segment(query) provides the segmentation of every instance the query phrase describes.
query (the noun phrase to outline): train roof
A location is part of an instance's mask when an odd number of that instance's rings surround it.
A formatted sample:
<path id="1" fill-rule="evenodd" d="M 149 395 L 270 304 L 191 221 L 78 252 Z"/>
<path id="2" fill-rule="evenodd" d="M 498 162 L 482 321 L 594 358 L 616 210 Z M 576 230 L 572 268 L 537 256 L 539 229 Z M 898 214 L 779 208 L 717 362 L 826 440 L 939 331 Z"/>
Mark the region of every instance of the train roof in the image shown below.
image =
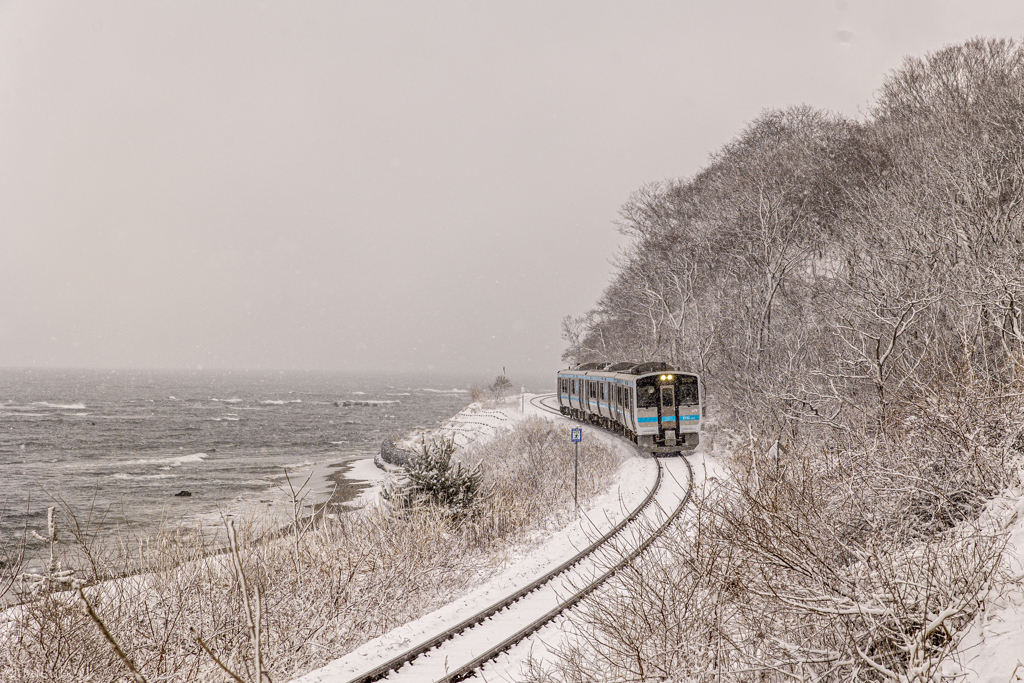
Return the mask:
<path id="1" fill-rule="evenodd" d="M 683 372 L 665 361 L 656 360 L 643 363 L 639 363 L 635 361 L 625 361 L 618 363 L 584 363 L 568 369 L 583 372 L 611 372 L 621 375 L 644 375 L 654 372 Z"/>
<path id="2" fill-rule="evenodd" d="M 697 374 L 691 372 L 683 371 L 664 361 L 652 361 L 640 363 L 633 361 L 627 361 L 613 364 L 602 362 L 585 363 L 560 372 L 583 372 L 589 374 L 611 375 L 615 374 L 622 375 L 642 375 L 655 373 L 668 372 L 683 374 Z"/>

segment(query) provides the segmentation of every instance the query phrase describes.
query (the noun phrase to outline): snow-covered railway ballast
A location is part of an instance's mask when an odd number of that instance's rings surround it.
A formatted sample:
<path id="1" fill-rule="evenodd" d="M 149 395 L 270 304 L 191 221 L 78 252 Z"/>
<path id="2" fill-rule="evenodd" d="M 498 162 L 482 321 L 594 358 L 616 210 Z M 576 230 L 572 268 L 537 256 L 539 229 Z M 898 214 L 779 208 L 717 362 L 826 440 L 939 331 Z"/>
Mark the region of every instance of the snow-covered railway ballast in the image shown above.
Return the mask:
<path id="1" fill-rule="evenodd" d="M 696 374 L 682 371 L 664 362 L 589 363 L 557 372 L 557 392 L 560 411 L 563 415 L 599 426 L 624 435 L 645 451 L 655 454 L 694 450 L 699 443 L 702 409 L 700 377 Z"/>

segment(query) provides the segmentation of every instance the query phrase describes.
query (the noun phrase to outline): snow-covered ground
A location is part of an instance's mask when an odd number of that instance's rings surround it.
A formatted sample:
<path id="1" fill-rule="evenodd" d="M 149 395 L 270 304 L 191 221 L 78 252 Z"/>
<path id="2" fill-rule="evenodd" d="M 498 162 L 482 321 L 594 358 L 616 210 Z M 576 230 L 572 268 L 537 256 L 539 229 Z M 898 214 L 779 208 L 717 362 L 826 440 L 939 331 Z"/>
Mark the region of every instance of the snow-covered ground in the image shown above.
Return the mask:
<path id="1" fill-rule="evenodd" d="M 469 594 L 429 614 L 370 641 L 348 655 L 322 668 L 295 679 L 294 683 L 343 683 L 385 661 L 412 645 L 422 642 L 469 617 L 536 579 L 576 554 L 621 520 L 641 502 L 655 482 L 657 466 L 653 459 L 642 456 L 627 443 L 599 430 L 588 429 L 585 438 L 597 438 L 623 451 L 625 461 L 616 474 L 615 483 L 586 509 L 576 521 L 534 545 L 531 550 L 509 557 L 501 573 Z M 523 402 L 503 408 L 490 409 L 473 403 L 438 429 L 441 434 L 452 434 L 460 445 L 488 438 L 528 415 L 537 414 L 558 421 L 570 422 L 530 405 L 528 394 Z M 536 660 L 542 654 L 543 646 L 521 645 L 487 667 L 487 680 L 515 680 L 525 658 L 532 655 Z M 550 626 L 540 632 L 544 643 L 551 644 L 554 639 Z"/>
<path id="2" fill-rule="evenodd" d="M 1024 471 L 1019 471 L 1019 485 L 990 502 L 983 521 L 1003 527 L 1009 532 L 1009 542 L 1005 559 L 1007 569 L 1011 574 L 1010 590 L 994 591 L 965 634 L 956 657 L 945 668 L 944 675 L 958 677 L 966 683 L 1011 683 L 1024 680 Z"/>
<path id="3" fill-rule="evenodd" d="M 468 595 L 369 642 L 343 658 L 299 678 L 293 683 L 343 683 L 416 643 L 423 642 L 537 578 L 564 561 L 616 523 L 642 500 L 655 480 L 655 461 L 642 456 L 625 442 L 599 430 L 588 429 L 586 438 L 598 438 L 624 451 L 626 459 L 616 476 L 616 483 L 590 507 L 580 519 L 544 540 L 536 539 L 533 549 L 509 556 L 503 571 Z M 1005 564 L 1015 579 L 1007 590 L 995 591 L 967 631 L 955 656 L 946 666 L 943 675 L 970 683 L 1011 683 L 1024 680 L 1024 471 L 1020 472 L 1020 484 L 989 504 L 985 520 L 1010 532 Z M 537 414 L 550 419 L 576 425 L 530 405 L 528 394 L 523 401 L 493 409 L 473 403 L 432 433 L 415 434 L 399 446 L 412 450 L 423 436 L 453 436 L 459 445 L 485 440 L 528 415 Z M 533 636 L 486 665 L 483 673 L 488 681 L 517 682 L 527 661 L 542 662 L 565 638 L 565 615 L 539 630 Z M 714 458 L 703 454 L 703 447 L 690 457 L 694 466 L 695 484 L 729 475 Z M 387 475 L 371 471 L 369 462 L 356 476 L 381 483 Z M 379 491 L 379 485 L 362 493 L 362 502 L 368 502 Z"/>

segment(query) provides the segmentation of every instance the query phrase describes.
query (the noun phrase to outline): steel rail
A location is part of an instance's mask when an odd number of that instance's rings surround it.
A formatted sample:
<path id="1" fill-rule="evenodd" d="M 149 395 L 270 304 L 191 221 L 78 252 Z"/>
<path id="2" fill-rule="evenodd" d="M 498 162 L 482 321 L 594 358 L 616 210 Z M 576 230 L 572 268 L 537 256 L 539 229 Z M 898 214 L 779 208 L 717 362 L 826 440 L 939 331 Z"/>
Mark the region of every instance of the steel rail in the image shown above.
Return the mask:
<path id="1" fill-rule="evenodd" d="M 661 485 L 663 476 L 663 468 L 659 461 L 656 480 L 646 497 L 629 515 L 596 541 L 573 557 L 521 589 L 432 638 L 366 672 L 350 680 L 349 683 L 369 683 L 380 679 L 426 652 L 468 629 L 481 623 L 568 570 L 593 553 L 613 536 L 617 534 L 638 517 L 643 510 L 652 502 Z"/>
<path id="2" fill-rule="evenodd" d="M 531 405 L 541 410 L 561 416 L 561 411 L 545 404 L 544 400 L 555 396 L 554 392 L 547 394 L 543 394 L 532 397 L 530 400 Z"/>
<path id="3" fill-rule="evenodd" d="M 485 664 L 520 642 L 560 615 L 564 611 L 573 607 L 598 588 L 616 573 L 620 571 L 646 550 L 676 520 L 690 500 L 693 486 L 693 467 L 687 459 L 682 458 L 688 469 L 689 481 L 686 493 L 677 507 L 660 527 L 646 539 L 632 552 L 599 577 L 573 596 L 511 636 L 453 672 L 436 681 L 436 683 L 455 683 L 471 676 Z M 659 460 L 659 482 L 663 467 Z"/>

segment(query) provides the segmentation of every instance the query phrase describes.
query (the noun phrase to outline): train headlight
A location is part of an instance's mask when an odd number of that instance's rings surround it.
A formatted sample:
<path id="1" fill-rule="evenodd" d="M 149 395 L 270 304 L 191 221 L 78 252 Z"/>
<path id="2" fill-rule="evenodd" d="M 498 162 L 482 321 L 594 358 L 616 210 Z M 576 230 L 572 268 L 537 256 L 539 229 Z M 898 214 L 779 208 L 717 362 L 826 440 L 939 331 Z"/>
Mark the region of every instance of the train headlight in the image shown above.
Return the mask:
<path id="1" fill-rule="evenodd" d="M 667 375 L 667 379 L 669 380 L 671 380 L 673 379 L 673 375 Z"/>

